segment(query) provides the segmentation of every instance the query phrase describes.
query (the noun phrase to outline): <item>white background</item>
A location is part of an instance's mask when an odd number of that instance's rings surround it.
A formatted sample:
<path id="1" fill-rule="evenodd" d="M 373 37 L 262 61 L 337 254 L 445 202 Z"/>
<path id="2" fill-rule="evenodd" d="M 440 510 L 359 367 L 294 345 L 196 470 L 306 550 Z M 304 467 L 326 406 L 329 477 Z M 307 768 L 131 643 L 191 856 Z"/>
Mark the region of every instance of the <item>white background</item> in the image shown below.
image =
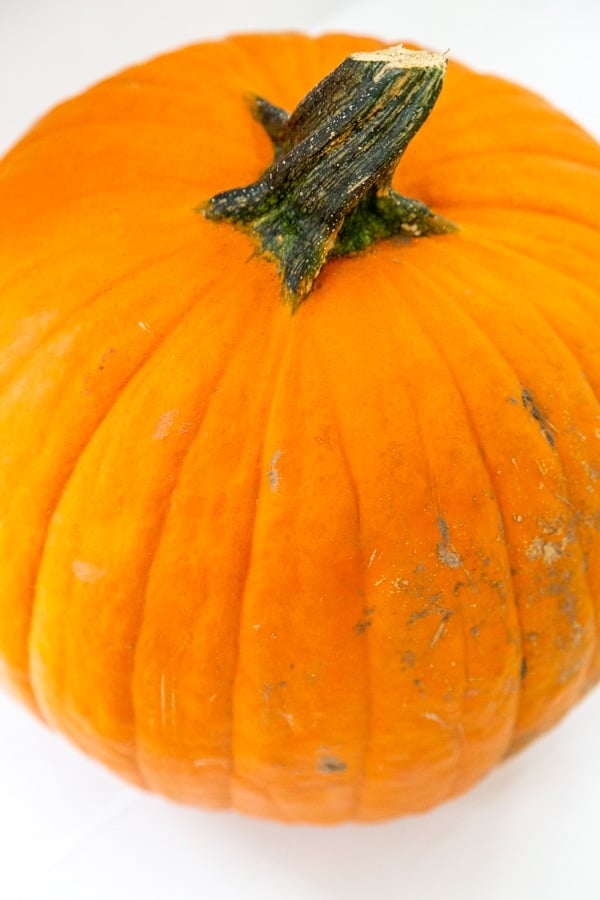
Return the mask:
<path id="1" fill-rule="evenodd" d="M 598 852 L 600 789 L 600 689 L 577 707 L 555 731 L 498 769 L 471 793 L 425 816 L 373 826 L 295 827 L 181 808 L 130 789 L 35 722 L 9 698 L 0 694 L 0 896 L 9 900 L 175 900 L 245 898 L 304 900 L 551 900 L 573 896 L 580 900 L 600 899 Z M 600 4 L 595 0 L 505 0 L 497 5 L 469 0 L 369 0 L 355 3 L 333 0 L 220 0 L 207 7 L 199 0 L 0 0 L 0 155 L 50 105 L 123 66 L 185 43 L 242 30 L 347 30 L 372 34 L 391 40 L 412 39 L 444 50 L 477 68 L 494 71 L 537 89 L 600 137 L 600 82 L 596 47 L 600 38 Z"/>

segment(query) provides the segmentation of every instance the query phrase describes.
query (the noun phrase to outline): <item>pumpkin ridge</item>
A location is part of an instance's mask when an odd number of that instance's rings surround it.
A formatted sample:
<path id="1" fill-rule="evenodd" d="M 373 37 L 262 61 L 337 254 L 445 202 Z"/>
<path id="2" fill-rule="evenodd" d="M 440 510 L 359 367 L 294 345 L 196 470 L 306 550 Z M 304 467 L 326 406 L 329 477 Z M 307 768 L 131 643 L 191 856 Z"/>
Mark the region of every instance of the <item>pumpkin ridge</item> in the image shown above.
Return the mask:
<path id="1" fill-rule="evenodd" d="M 6 380 L 0 389 L 0 397 L 7 390 L 18 375 L 21 369 L 29 362 L 32 355 L 40 351 L 63 331 L 69 327 L 73 320 L 77 320 L 83 310 L 88 310 L 97 301 L 104 300 L 111 291 L 124 284 L 131 278 L 180 254 L 189 251 L 191 247 L 196 247 L 196 241 L 177 248 L 162 255 L 154 255 L 142 261 L 137 265 L 103 286 L 88 298 L 79 306 L 73 306 L 67 310 L 64 318 L 54 320 L 51 327 L 43 334 L 36 345 L 28 347 L 26 353 L 14 362 Z M 33 265 L 31 271 L 38 267 Z M 4 378 L 7 373 L 2 373 Z"/>
<path id="2" fill-rule="evenodd" d="M 560 275 L 579 288 L 580 293 L 584 292 L 595 298 L 596 290 L 596 280 L 592 277 L 589 283 L 583 280 L 584 274 L 588 274 L 590 264 L 594 265 L 596 261 L 591 259 L 589 255 L 570 245 L 567 247 L 569 256 L 577 259 L 580 267 L 576 273 L 564 266 L 564 249 L 565 245 L 558 240 L 552 240 L 546 235 L 536 235 L 538 243 L 534 245 L 526 252 L 514 238 L 514 233 L 510 232 L 506 226 L 499 227 L 486 223 L 478 223 L 472 227 L 469 224 L 469 230 L 474 240 L 481 240 L 482 245 L 493 247 L 510 252 L 514 252 L 516 256 L 534 261 L 550 273 L 555 271 L 555 266 L 562 266 L 559 270 Z M 539 245 L 548 248 L 552 254 L 553 266 L 546 257 L 540 256 L 538 250 Z M 580 307 L 589 316 L 594 304 Z M 596 266 L 600 272 L 600 267 Z"/>
<path id="3" fill-rule="evenodd" d="M 467 161 L 489 157 L 524 157 L 528 159 L 537 158 L 555 162 L 566 166 L 587 170 L 600 174 L 599 163 L 547 151 L 528 149 L 525 145 L 521 147 L 509 147 L 505 149 L 491 148 L 462 152 L 458 155 L 452 155 L 436 158 L 436 164 L 441 166 L 457 164 Z"/>
<path id="4" fill-rule="evenodd" d="M 26 280 L 42 266 L 52 263 L 60 264 L 73 253 L 78 254 L 89 247 L 98 246 L 94 244 L 95 239 L 93 235 L 89 235 L 85 240 L 71 245 L 61 253 L 53 252 L 41 257 L 36 257 L 36 262 L 12 273 L 10 277 L 4 284 L 0 284 L 0 293 L 10 292 L 20 280 Z M 114 235 L 103 248 L 108 250 L 112 244 L 121 241 L 120 236 Z M 157 258 L 156 252 L 142 261 L 145 267 Z M 197 240 L 186 245 L 188 249 L 192 247 L 197 248 Z M 168 230 L 172 234 L 177 227 L 176 225 L 171 225 Z M 187 225 L 181 225 L 181 231 L 187 231 Z M 131 271 L 139 272 L 142 267 Z M 86 303 L 96 295 L 91 298 L 86 298 Z M 168 252 L 178 252 L 174 250 Z"/>
<path id="5" fill-rule="evenodd" d="M 504 514 L 498 499 L 495 481 L 483 447 L 483 443 L 454 367 L 450 362 L 441 344 L 423 320 L 415 306 L 410 303 L 410 314 L 417 323 L 421 332 L 432 347 L 444 366 L 463 408 L 466 422 L 477 449 L 477 454 L 496 496 L 495 505 L 502 523 L 504 523 Z M 462 644 L 463 684 L 459 711 L 454 733 L 457 739 L 457 754 L 454 763 L 454 773 L 445 794 L 445 799 L 449 799 L 456 795 L 463 775 L 465 753 L 467 746 L 463 725 L 465 720 L 466 694 L 471 679 L 469 672 L 467 651 L 469 646 L 466 618 L 464 608 L 465 602 L 459 593 L 453 612 L 458 612 L 462 636 Z M 404 261 L 404 265 L 408 270 L 413 269 L 427 284 L 430 291 L 440 297 L 440 291 L 432 277 L 425 274 L 408 256 Z M 411 395 L 411 400 L 425 458 L 429 458 L 424 433 L 419 421 L 418 408 Z M 435 501 L 434 485 L 439 477 L 434 475 L 428 462 L 429 479 L 433 496 Z M 509 599 L 515 597 L 511 579 L 507 578 Z M 510 551 L 506 540 L 504 546 L 508 565 L 510 569 Z M 496 758 L 491 765 L 495 765 L 502 754 L 496 754 Z M 385 272 L 389 281 L 393 283 L 387 268 Z"/>
<path id="6" fill-rule="evenodd" d="M 72 207 L 74 203 L 82 203 L 101 197 L 107 200 L 114 194 L 115 197 L 122 197 L 122 187 L 118 186 L 111 191 L 104 186 L 95 191 L 90 191 L 86 193 L 62 198 L 63 205 L 54 198 L 51 202 L 53 211 L 62 213 L 63 209 Z M 159 177 L 153 176 L 153 188 L 166 186 L 172 190 L 173 186 L 177 186 L 180 190 L 192 188 L 198 190 L 198 181 L 180 177 L 167 176 Z M 47 207 L 39 206 L 34 212 L 32 218 L 43 214 L 47 215 Z M 143 192 L 141 188 L 139 194 L 149 198 L 150 193 L 147 189 Z M 136 192 L 128 185 L 128 193 L 132 196 L 136 196 Z M 192 206 L 192 202 L 184 208 L 186 213 Z M 164 220 L 165 230 L 169 230 L 167 224 L 169 219 Z M 162 201 L 162 191 L 156 191 Z M 19 228 L 23 224 L 22 220 L 18 222 Z M 77 165 L 81 161 L 77 160 Z M 172 217 L 176 220 L 177 216 Z"/>
<path id="7" fill-rule="evenodd" d="M 506 243 L 501 238 L 497 238 L 482 233 L 481 226 L 470 230 L 473 241 L 482 245 L 497 249 L 500 251 L 527 261 L 531 265 L 537 265 L 542 269 L 550 273 L 556 272 L 556 266 L 552 266 L 545 260 L 529 254 L 516 245 Z M 578 294 L 582 293 L 580 288 L 585 287 L 585 293 L 591 295 L 595 292 L 591 285 L 582 285 L 580 280 L 564 269 L 560 269 L 559 274 L 565 281 L 579 289 Z M 588 315 L 591 315 L 592 307 L 584 306 L 577 302 L 577 298 L 572 301 Z M 544 239 L 541 239 L 550 246 L 559 249 L 560 244 L 552 244 Z M 600 396 L 596 390 L 592 389 L 600 405 Z M 560 265 L 560 259 L 557 259 L 556 265 Z M 564 338 L 556 334 L 564 343 Z"/>
<path id="8" fill-rule="evenodd" d="M 508 202 L 501 203 L 495 202 L 469 201 L 462 204 L 454 199 L 439 205 L 445 210 L 456 209 L 461 214 L 462 210 L 466 209 L 474 211 L 498 209 L 504 211 L 513 211 L 518 210 L 570 223 L 579 227 L 586 228 L 593 232 L 597 231 L 597 224 L 593 221 L 578 217 L 562 210 L 558 213 L 541 206 L 534 206 L 530 203 L 515 205 Z"/>
<path id="9" fill-rule="evenodd" d="M 198 126 L 191 123 L 168 121 L 162 121 L 156 116 L 130 116 L 127 121 L 114 119 L 107 114 L 107 118 L 92 118 L 85 120 L 76 120 L 69 123 L 61 124 L 54 128 L 49 128 L 32 133 L 27 140 L 20 142 L 19 146 L 10 157 L 11 163 L 21 158 L 21 150 L 23 154 L 33 148 L 37 150 L 46 142 L 50 144 L 56 139 L 60 139 L 72 132 L 81 133 L 88 129 L 92 130 L 96 128 L 101 129 L 103 134 L 112 131 L 118 134 L 136 126 L 146 126 L 165 131 L 178 131 L 185 135 L 189 133 L 198 135 Z M 182 180 L 174 174 L 168 177 L 168 181 L 178 183 Z M 8 161 L 9 157 L 4 158 Z"/>
<path id="10" fill-rule="evenodd" d="M 128 374 L 125 380 L 119 385 L 118 394 L 107 407 L 97 421 L 80 448 L 72 465 L 58 486 L 48 510 L 46 528 L 43 536 L 40 541 L 40 551 L 38 559 L 31 564 L 31 578 L 32 582 L 28 634 L 29 649 L 28 654 L 30 659 L 29 670 L 31 674 L 31 637 L 33 624 L 36 614 L 36 599 L 38 595 L 38 584 L 42 561 L 45 554 L 49 530 L 58 508 L 85 451 L 109 416 L 122 393 L 175 330 L 185 319 L 194 303 L 190 301 L 180 315 L 163 334 L 153 347 L 149 348 L 148 352 Z M 30 683 L 39 708 L 42 709 L 39 696 L 30 677 Z M 217 275 L 212 281 L 213 285 L 219 284 L 223 275 Z M 233 273 L 229 275 L 234 278 Z"/>
<path id="11" fill-rule="evenodd" d="M 449 359 L 441 342 L 422 324 L 422 329 L 444 363 L 457 393 L 461 400 L 465 416 L 482 464 L 494 492 L 495 506 L 500 520 L 502 533 L 505 537 L 503 545 L 507 563 L 507 576 L 505 586 L 507 593 L 507 600 L 514 608 L 518 625 L 519 645 L 519 656 L 524 659 L 524 628 L 520 609 L 510 572 L 516 565 L 511 542 L 505 538 L 510 532 L 509 517 L 503 506 L 501 495 L 497 490 L 498 481 L 488 458 L 482 436 L 465 394 L 455 366 Z M 516 698 L 513 717 L 508 728 L 505 746 L 497 755 L 496 763 L 507 754 L 512 743 L 517 722 L 521 691 Z M 427 283 L 430 291 L 441 297 L 441 290 L 435 281 L 420 268 L 416 266 L 409 260 L 405 260 L 405 267 L 414 269 L 420 278 Z M 465 316 L 473 328 L 481 333 L 491 343 L 488 334 L 483 332 L 476 322 L 461 307 L 461 314 Z M 453 796 L 455 788 L 460 780 L 461 773 L 457 765 L 457 775 L 453 789 L 449 792 L 448 797 Z M 468 646 L 466 631 L 463 624 L 464 645 Z M 465 691 L 470 680 L 465 676 Z M 493 344 L 499 356 L 503 359 L 502 355 Z M 415 317 L 419 320 L 416 312 L 412 310 Z"/>
<path id="12" fill-rule="evenodd" d="M 85 248 L 94 244 L 94 237 L 91 235 L 83 241 L 70 245 L 60 254 L 55 253 L 51 253 L 41 257 L 37 257 L 35 262 L 23 268 L 12 273 L 6 282 L 0 284 L 0 291 L 3 295 L 7 290 L 10 291 L 21 280 L 25 280 L 41 266 L 45 267 L 49 262 L 60 262 L 68 258 L 73 253 L 77 254 Z"/>
<path id="13" fill-rule="evenodd" d="M 206 104 L 206 92 L 193 90 L 187 81 L 185 85 L 181 82 L 173 83 L 145 79 L 141 76 L 147 75 L 151 64 L 161 59 L 167 60 L 182 51 L 170 51 L 152 61 L 124 67 L 121 71 L 109 78 L 91 85 L 74 96 L 63 101 L 36 121 L 32 127 L 4 156 L 0 161 L 0 174 L 5 163 L 12 159 L 14 153 L 21 147 L 29 147 L 37 138 L 54 132 L 51 128 L 51 119 L 53 115 L 71 107 L 76 107 L 89 96 L 103 95 L 116 86 L 130 88 L 134 85 L 139 88 L 152 91 L 155 86 L 158 90 L 171 91 L 176 90 L 177 92 L 199 100 L 202 106 Z M 219 62 L 214 55 L 212 59 L 220 77 L 225 72 L 231 75 L 231 69 L 225 62 Z M 238 81 L 227 86 L 233 94 L 239 91 L 243 78 Z M 198 65 L 206 62 L 206 54 L 199 54 Z M 160 124 L 157 118 L 153 124 Z"/>
<path id="14" fill-rule="evenodd" d="M 237 626 L 232 629 L 236 636 L 235 667 L 231 682 L 230 766 L 229 789 L 229 805 L 235 807 L 236 780 L 240 778 L 247 781 L 247 772 L 240 774 L 236 759 L 236 733 L 238 729 L 239 711 L 240 648 L 242 644 L 242 630 L 244 618 L 244 611 L 247 606 L 248 585 L 252 566 L 255 542 L 256 523 L 264 481 L 260 477 L 260 472 L 265 471 L 269 464 L 265 457 L 265 449 L 272 420 L 274 416 L 274 405 L 283 374 L 286 360 L 291 351 L 293 331 L 288 322 L 288 326 L 283 347 L 279 351 L 276 369 L 277 373 L 273 381 L 265 417 L 265 427 L 261 429 L 262 439 L 262 447 L 257 450 L 257 459 L 262 460 L 259 469 L 256 473 L 256 498 L 249 527 L 249 539 L 246 558 L 245 572 L 242 579 Z M 257 777 L 255 783 L 263 795 L 273 804 L 279 815 L 285 817 L 284 808 L 281 808 L 269 786 L 268 779 Z"/>
<path id="15" fill-rule="evenodd" d="M 135 672 L 139 668 L 138 651 L 139 643 L 143 628 L 147 605 L 148 589 L 154 563 L 157 557 L 165 532 L 175 493 L 179 485 L 186 462 L 193 451 L 203 425 L 209 412 L 212 394 L 235 359 L 235 352 L 229 356 L 223 355 L 222 363 L 212 382 L 212 388 L 207 391 L 204 407 L 200 416 L 194 420 L 194 425 L 188 446 L 178 461 L 177 468 L 168 491 L 162 499 L 162 507 L 159 515 L 145 577 L 140 587 L 142 598 L 137 635 L 133 652 L 133 662 L 130 676 L 132 695 L 131 706 L 133 713 L 133 732 L 135 740 L 134 757 L 137 761 L 138 768 L 147 781 L 149 776 L 144 772 L 144 765 L 139 756 L 136 721 L 139 711 L 133 692 L 136 683 Z M 213 286 L 220 288 L 237 276 L 234 271 L 230 271 L 227 277 L 214 279 Z M 231 769 L 231 742 L 227 768 Z M 243 340 L 243 330 L 238 339 Z M 204 295 L 208 296 L 210 290 Z"/>
<path id="16" fill-rule="evenodd" d="M 34 552 L 34 558 L 43 556 L 45 539 L 40 531 L 29 550 L 27 559 L 19 560 L 18 566 L 22 573 L 21 577 L 31 585 L 24 594 L 21 603 L 23 610 L 23 629 L 19 628 L 18 633 L 19 637 L 10 653 L 11 667 L 22 669 L 23 681 L 29 683 L 29 666 L 27 660 L 29 653 L 27 647 L 29 640 L 30 625 L 34 599 L 34 584 L 37 578 L 38 572 L 37 566 L 32 565 L 30 553 Z M 21 361 L 18 365 L 26 365 L 30 359 L 35 360 L 35 354 L 29 354 L 28 358 Z M 48 502 L 52 506 L 52 498 L 56 498 L 57 492 L 53 491 Z M 50 522 L 44 514 L 46 533 Z M 18 656 L 14 655 L 18 644 Z M 8 601 L 5 597 L 4 604 Z"/>
<path id="17" fill-rule="evenodd" d="M 503 117 L 515 120 L 531 121 L 533 115 L 538 118 L 534 124 L 542 126 L 548 123 L 553 127 L 560 125 L 561 129 L 568 129 L 572 137 L 590 143 L 595 143 L 595 138 L 565 112 L 552 105 L 543 95 L 534 90 L 520 85 L 501 76 L 478 72 L 476 85 L 467 77 L 472 71 L 456 60 L 452 60 L 452 73 L 455 80 L 455 87 L 452 94 L 448 93 L 443 101 L 444 114 L 452 119 L 456 117 L 463 120 L 469 115 L 468 126 L 488 130 L 491 123 L 502 126 Z M 465 103 L 467 99 L 474 99 L 480 93 L 481 104 L 474 104 L 465 112 Z M 456 84 L 457 76 L 461 79 L 463 85 Z"/>
<path id="18" fill-rule="evenodd" d="M 276 77 L 279 68 L 275 66 L 265 68 L 257 63 L 254 47 L 249 48 L 246 42 L 252 43 L 254 35 L 238 34 L 229 37 L 226 42 L 228 47 L 235 49 L 238 59 L 242 60 L 244 68 L 244 82 L 253 77 L 249 73 L 253 70 L 272 86 L 277 97 L 282 98 L 289 95 L 289 82 L 286 72 L 279 81 Z M 311 40 L 301 33 L 290 32 L 289 34 L 281 34 L 275 35 L 269 41 L 270 47 L 268 48 L 270 52 L 265 54 L 265 60 L 274 55 L 274 51 L 280 47 L 286 38 L 293 38 L 294 42 L 301 42 L 307 49 Z M 309 84 L 307 90 L 314 85 Z M 257 86 L 253 91 L 259 91 Z"/>
<path id="19" fill-rule="evenodd" d="M 365 730 L 361 749 L 362 769 L 361 775 L 354 780 L 354 801 L 348 816 L 349 820 L 360 821 L 364 788 L 368 778 L 367 763 L 370 753 L 370 742 L 372 730 L 373 684 L 371 665 L 370 629 L 366 627 L 362 635 L 364 666 L 363 686 L 366 697 Z M 354 474 L 350 459 L 345 447 L 339 412 L 336 404 L 332 403 L 333 415 L 338 442 L 338 452 L 354 501 L 356 512 L 357 545 L 360 549 L 360 583 L 358 592 L 362 599 L 362 607 L 369 606 L 365 574 L 365 558 L 361 524 L 362 520 L 360 495 L 357 478 Z M 320 369 L 324 383 L 330 383 L 327 366 L 321 365 Z"/>
<path id="20" fill-rule="evenodd" d="M 539 316 L 546 324 L 549 330 L 555 335 L 556 339 L 564 348 L 565 355 L 570 357 L 580 371 L 586 383 L 600 414 L 600 398 L 577 354 L 567 341 L 550 320 L 546 311 L 533 299 L 533 304 Z M 583 570 L 591 603 L 590 607 L 592 611 L 593 625 L 591 630 L 593 638 L 593 644 L 587 668 L 588 673 L 594 667 L 595 657 L 599 650 L 598 629 L 595 624 L 600 622 L 600 596 L 597 603 L 593 602 L 598 593 L 593 590 L 590 581 L 589 569 L 586 565 Z M 499 243 L 495 244 L 510 255 L 517 255 L 527 261 L 528 265 L 539 265 L 545 268 L 550 268 L 543 263 L 505 245 Z M 578 536 L 578 541 L 582 550 L 582 554 L 585 558 L 584 543 L 582 535 L 582 522 L 575 522 L 574 528 Z M 577 285 L 576 280 L 560 273 L 565 280 Z M 565 483 L 570 482 L 565 472 Z M 575 297 L 574 304 L 579 306 Z"/>
<path id="21" fill-rule="evenodd" d="M 464 304 L 457 297 L 457 301 L 474 324 L 494 347 L 499 356 L 503 359 L 505 363 L 515 375 L 520 385 L 524 382 L 502 350 L 498 346 L 497 341 L 492 338 L 489 332 L 484 332 L 482 328 L 477 321 L 472 318 L 471 314 L 464 309 Z M 571 493 L 568 488 L 569 483 L 563 458 L 557 447 L 551 448 L 560 466 L 564 488 L 566 488 L 567 500 L 570 503 L 569 493 Z M 595 616 L 595 607 L 590 590 L 588 574 L 583 566 L 582 570 L 584 579 L 587 585 L 586 596 L 585 598 L 586 608 Z M 523 734 L 516 736 L 516 746 L 520 746 L 523 739 Z M 572 701 L 567 703 L 567 707 L 559 714 L 558 718 L 562 717 L 567 710 L 572 705 Z M 577 546 L 583 555 L 583 549 L 581 539 L 578 539 Z M 589 623 L 586 622 L 586 625 L 581 627 L 586 631 L 589 630 Z M 543 728 L 543 731 L 550 727 L 547 723 Z M 515 745 L 514 741 L 509 752 L 514 749 Z M 520 713 L 517 722 L 517 730 L 521 715 Z M 578 509 L 574 504 L 570 504 L 572 508 Z M 576 533 L 579 533 L 579 528 L 575 527 Z M 520 711 L 524 704 L 520 702 Z M 520 697 L 523 701 L 523 695 L 521 691 Z M 526 340 L 527 336 L 524 332 L 523 336 Z M 583 672 L 579 679 L 583 679 Z M 521 632 L 523 638 L 525 632 Z"/>

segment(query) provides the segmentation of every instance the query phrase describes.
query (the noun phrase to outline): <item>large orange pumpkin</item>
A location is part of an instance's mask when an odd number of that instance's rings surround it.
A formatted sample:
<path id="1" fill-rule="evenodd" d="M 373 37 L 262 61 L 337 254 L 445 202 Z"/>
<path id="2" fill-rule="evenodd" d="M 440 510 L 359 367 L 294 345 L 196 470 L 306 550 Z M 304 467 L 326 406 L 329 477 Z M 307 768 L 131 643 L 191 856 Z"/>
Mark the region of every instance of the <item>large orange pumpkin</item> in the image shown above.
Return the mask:
<path id="1" fill-rule="evenodd" d="M 291 112 L 314 85 L 353 51 L 373 51 L 378 42 L 353 37 L 244 36 L 190 47 L 119 74 L 48 114 L 0 163 L 0 648 L 4 681 L 46 721 L 127 779 L 177 800 L 300 821 L 373 820 L 426 809 L 470 786 L 506 755 L 555 723 L 598 678 L 600 664 L 600 148 L 581 129 L 530 92 L 450 63 L 440 101 L 405 153 L 393 187 L 455 224 L 456 231 L 427 237 L 388 237 L 365 250 L 329 261 L 296 313 L 282 301 L 279 270 L 246 231 L 197 213 L 216 193 L 256 181 L 273 159 L 272 143 L 246 103 L 252 92 Z"/>

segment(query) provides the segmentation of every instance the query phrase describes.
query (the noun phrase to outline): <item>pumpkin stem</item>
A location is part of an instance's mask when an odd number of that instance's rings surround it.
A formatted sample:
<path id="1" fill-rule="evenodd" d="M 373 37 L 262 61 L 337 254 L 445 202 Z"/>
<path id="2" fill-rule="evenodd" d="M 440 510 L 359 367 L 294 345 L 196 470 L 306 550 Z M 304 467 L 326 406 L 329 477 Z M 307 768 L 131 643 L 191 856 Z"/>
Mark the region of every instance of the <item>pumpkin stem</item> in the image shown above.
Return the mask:
<path id="1" fill-rule="evenodd" d="M 379 239 L 399 234 L 413 237 L 454 231 L 452 223 L 430 211 L 423 203 L 403 197 L 390 188 L 392 175 L 402 154 L 431 111 L 441 89 L 446 66 L 445 55 L 428 51 L 410 51 L 399 45 L 388 49 L 352 54 L 310 92 L 291 115 L 261 98 L 254 98 L 252 111 L 275 145 L 275 161 L 254 184 L 216 194 L 200 209 L 208 219 L 227 220 L 254 236 L 265 253 L 277 263 L 282 279 L 283 295 L 294 311 L 309 292 L 328 257 L 360 251 Z"/>

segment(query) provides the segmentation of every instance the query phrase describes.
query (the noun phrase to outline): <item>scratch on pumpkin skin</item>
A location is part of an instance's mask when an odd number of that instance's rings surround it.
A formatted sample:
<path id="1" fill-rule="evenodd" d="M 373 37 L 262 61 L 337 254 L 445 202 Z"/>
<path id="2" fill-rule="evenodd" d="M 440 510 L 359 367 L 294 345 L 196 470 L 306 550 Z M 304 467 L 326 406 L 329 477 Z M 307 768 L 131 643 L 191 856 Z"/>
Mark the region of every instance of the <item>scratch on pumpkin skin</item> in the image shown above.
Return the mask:
<path id="1" fill-rule="evenodd" d="M 90 562 L 79 560 L 74 560 L 72 564 L 72 569 L 73 573 L 78 580 L 84 583 L 91 584 L 95 583 L 105 577 L 107 573 L 107 569 Z"/>
<path id="2" fill-rule="evenodd" d="M 160 440 L 164 440 L 170 433 L 179 410 L 175 409 L 176 410 L 170 410 L 161 415 L 159 419 L 152 435 L 152 439 L 157 441 Z"/>
<path id="3" fill-rule="evenodd" d="M 162 673 L 160 677 L 160 701 L 161 723 L 164 727 L 169 721 L 173 726 L 175 723 L 176 692 L 174 679 L 171 677 L 169 689 L 167 697 L 166 674 Z"/>
<path id="4" fill-rule="evenodd" d="M 220 757 L 205 757 L 207 758 L 198 759 L 193 761 L 192 765 L 197 768 L 207 767 L 229 769 L 229 762 Z"/>
<path id="5" fill-rule="evenodd" d="M 434 722 L 440 726 L 445 729 L 449 729 L 454 728 L 452 724 L 437 714 L 432 712 L 423 712 L 420 717 Z"/>
<path id="6" fill-rule="evenodd" d="M 166 719 L 166 677 L 163 672 L 160 677 L 160 699 L 161 721 L 164 726 Z"/>
<path id="7" fill-rule="evenodd" d="M 438 626 L 430 642 L 430 648 L 433 649 L 441 639 L 446 629 L 447 624 L 453 612 L 448 610 L 444 613 Z"/>
<path id="8" fill-rule="evenodd" d="M 277 450 L 273 455 L 267 475 L 272 492 L 277 492 L 281 483 L 281 476 L 277 468 L 277 464 L 282 455 L 282 450 Z"/>

